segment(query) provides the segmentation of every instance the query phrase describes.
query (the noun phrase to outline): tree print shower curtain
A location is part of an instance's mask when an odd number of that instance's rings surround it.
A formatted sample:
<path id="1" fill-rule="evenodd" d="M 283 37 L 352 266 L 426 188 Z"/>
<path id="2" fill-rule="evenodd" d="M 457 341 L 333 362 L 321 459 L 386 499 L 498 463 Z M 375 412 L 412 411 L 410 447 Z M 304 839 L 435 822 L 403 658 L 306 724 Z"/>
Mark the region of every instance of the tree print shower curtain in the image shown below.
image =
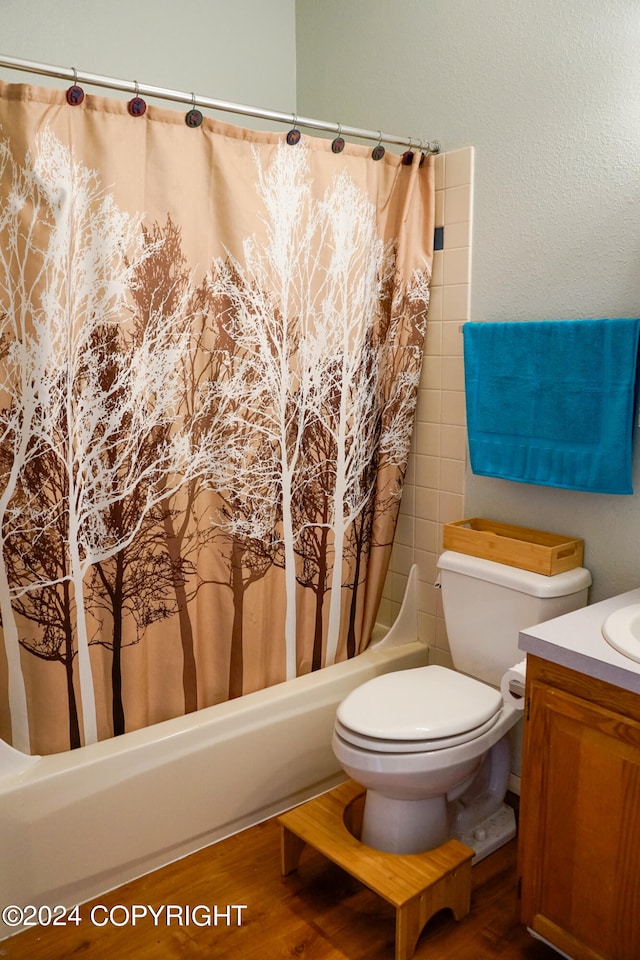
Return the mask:
<path id="1" fill-rule="evenodd" d="M 0 617 L 0 736 L 24 752 L 49 753 L 75 748 L 232 698 L 359 654 L 369 641 L 391 548 L 410 443 L 426 326 L 433 243 L 433 158 L 419 155 L 372 160 L 369 146 L 350 145 L 337 157 L 326 140 L 306 136 L 291 147 L 283 134 L 256 132 L 211 120 L 191 129 L 180 112 L 150 105 L 143 117 L 129 115 L 125 101 L 87 95 L 81 105 L 68 105 L 63 91 L 0 83 Z"/>

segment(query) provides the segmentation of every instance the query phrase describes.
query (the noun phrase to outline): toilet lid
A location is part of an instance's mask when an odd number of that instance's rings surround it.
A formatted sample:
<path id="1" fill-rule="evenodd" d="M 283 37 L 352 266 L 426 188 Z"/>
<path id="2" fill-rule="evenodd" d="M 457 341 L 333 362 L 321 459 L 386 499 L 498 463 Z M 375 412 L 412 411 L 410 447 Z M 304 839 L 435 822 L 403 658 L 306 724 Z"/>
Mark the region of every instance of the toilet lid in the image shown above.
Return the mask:
<path id="1" fill-rule="evenodd" d="M 340 704 L 337 711 L 337 719 L 343 729 L 377 740 L 422 742 L 457 737 L 491 725 L 503 705 L 502 697 L 499 691 L 482 682 L 447 668 L 433 665 L 380 675 L 353 690 Z"/>

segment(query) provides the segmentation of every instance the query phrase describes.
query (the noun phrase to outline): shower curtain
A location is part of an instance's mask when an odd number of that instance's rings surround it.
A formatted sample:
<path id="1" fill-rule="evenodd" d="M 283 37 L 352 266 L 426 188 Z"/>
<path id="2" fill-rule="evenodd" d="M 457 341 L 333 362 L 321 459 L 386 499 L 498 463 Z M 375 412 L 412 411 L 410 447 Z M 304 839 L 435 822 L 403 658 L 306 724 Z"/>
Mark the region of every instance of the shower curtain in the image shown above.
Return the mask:
<path id="1" fill-rule="evenodd" d="M 410 154 L 374 160 L 369 147 L 349 145 L 337 156 L 323 139 L 251 131 L 208 119 L 193 128 L 181 112 L 151 105 L 143 115 L 131 114 L 125 101 L 88 95 L 74 106 L 61 91 L 0 84 L 0 616 L 0 737 L 27 752 L 49 753 L 73 748 L 183 714 L 357 655 L 368 644 L 389 558 L 409 449 L 426 325 L 433 244 L 433 158 Z"/>

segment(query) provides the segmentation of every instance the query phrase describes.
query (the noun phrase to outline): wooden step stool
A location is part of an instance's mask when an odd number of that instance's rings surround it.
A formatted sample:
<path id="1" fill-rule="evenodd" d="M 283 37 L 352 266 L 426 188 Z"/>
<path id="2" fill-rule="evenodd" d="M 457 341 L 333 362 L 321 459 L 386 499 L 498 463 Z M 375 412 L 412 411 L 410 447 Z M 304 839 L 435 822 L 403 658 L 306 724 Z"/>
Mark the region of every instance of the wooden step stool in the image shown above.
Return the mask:
<path id="1" fill-rule="evenodd" d="M 378 851 L 359 842 L 366 789 L 353 781 L 348 781 L 338 787 L 287 812 L 278 818 L 282 828 L 281 841 L 281 866 L 284 877 L 296 870 L 305 844 L 311 846 L 392 905 L 396 911 L 395 960 L 408 960 L 413 955 L 422 929 L 435 913 L 446 907 L 451 909 L 456 920 L 462 919 L 470 910 L 472 849 L 452 839 L 436 849 L 420 854 L 395 854 Z"/>

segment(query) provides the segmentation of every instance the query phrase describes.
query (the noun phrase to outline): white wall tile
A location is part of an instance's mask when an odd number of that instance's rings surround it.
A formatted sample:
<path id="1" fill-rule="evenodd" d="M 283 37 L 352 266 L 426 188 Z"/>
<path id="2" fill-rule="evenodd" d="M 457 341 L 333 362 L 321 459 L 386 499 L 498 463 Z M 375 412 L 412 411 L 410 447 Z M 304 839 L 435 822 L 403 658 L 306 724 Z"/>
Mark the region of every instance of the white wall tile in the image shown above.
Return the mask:
<path id="1" fill-rule="evenodd" d="M 473 186 L 473 150 L 469 148 L 436 157 L 436 226 L 443 226 L 443 250 L 435 252 L 434 257 L 424 362 L 418 396 L 414 434 L 407 474 L 410 491 L 404 496 L 380 616 L 391 617 L 397 613 L 410 563 L 417 563 L 419 584 L 419 636 L 431 646 L 430 661 L 452 666 L 439 592 L 434 586 L 437 576 L 437 560 L 442 548 L 443 524 L 464 517 L 464 492 L 467 454 L 462 325 L 470 316 L 471 236 Z"/>

